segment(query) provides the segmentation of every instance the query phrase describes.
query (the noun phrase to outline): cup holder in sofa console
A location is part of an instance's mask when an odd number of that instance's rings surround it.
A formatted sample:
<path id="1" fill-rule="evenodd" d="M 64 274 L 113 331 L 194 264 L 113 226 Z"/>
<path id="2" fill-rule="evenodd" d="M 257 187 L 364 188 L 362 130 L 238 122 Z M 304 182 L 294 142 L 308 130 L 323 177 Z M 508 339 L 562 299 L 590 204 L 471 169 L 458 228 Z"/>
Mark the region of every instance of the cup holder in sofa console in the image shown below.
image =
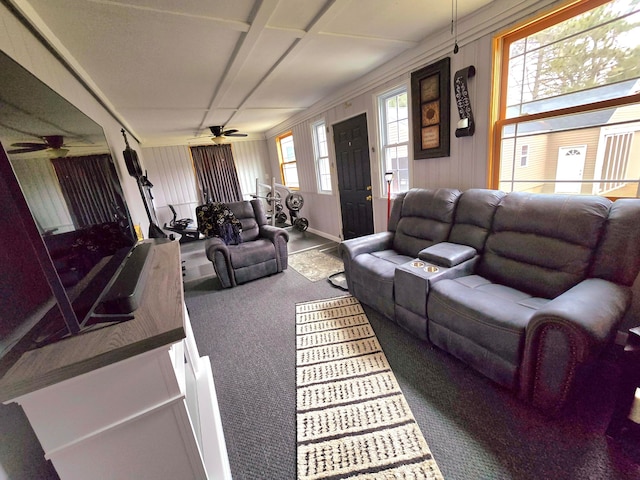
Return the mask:
<path id="1" fill-rule="evenodd" d="M 439 280 L 464 275 L 468 275 L 474 262 L 468 262 L 476 256 L 476 251 L 471 247 L 446 242 L 442 242 L 424 249 L 419 253 L 419 257 L 396 268 L 394 278 L 395 306 L 395 321 L 406 329 L 423 339 L 427 339 L 427 316 L 426 307 L 430 285 Z"/>

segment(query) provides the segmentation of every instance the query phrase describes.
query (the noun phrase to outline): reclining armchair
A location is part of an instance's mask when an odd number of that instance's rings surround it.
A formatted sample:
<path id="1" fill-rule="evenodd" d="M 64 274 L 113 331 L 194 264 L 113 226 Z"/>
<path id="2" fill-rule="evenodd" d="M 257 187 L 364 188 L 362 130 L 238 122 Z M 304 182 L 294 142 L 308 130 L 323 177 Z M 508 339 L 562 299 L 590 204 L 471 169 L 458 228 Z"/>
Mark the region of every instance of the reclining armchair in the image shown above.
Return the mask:
<path id="1" fill-rule="evenodd" d="M 240 242 L 236 244 L 226 244 L 221 237 L 210 237 L 205 242 L 205 249 L 207 257 L 211 262 L 223 288 L 233 287 L 266 276 L 281 272 L 287 268 L 288 262 L 287 242 L 289 238 L 287 230 L 268 225 L 263 205 L 259 199 L 248 201 L 240 201 L 227 204 L 227 206 L 241 224 Z"/>

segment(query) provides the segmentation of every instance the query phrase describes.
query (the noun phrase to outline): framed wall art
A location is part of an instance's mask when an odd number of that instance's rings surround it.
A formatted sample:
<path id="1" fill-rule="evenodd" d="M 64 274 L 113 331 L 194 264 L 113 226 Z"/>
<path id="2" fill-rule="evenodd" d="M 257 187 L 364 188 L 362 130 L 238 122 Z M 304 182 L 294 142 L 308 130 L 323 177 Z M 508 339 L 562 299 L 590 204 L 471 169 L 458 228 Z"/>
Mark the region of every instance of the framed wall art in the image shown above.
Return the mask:
<path id="1" fill-rule="evenodd" d="M 448 57 L 411 73 L 412 109 L 413 140 L 414 146 L 414 159 L 421 159 L 441 157 L 446 157 L 450 155 L 450 58 Z"/>

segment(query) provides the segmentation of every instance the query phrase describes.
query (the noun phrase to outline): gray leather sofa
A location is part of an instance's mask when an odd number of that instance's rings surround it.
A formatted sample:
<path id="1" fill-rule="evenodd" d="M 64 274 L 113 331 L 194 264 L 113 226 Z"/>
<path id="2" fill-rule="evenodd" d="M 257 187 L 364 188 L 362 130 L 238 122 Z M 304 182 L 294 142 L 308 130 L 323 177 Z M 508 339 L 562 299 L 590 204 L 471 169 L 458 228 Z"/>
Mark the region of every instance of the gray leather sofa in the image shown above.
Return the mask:
<path id="1" fill-rule="evenodd" d="M 630 199 L 613 202 L 598 196 L 542 194 L 475 189 L 463 192 L 453 189 L 414 189 L 395 197 L 387 231 L 342 242 L 340 247 L 349 289 L 353 295 L 412 333 L 450 353 L 501 385 L 516 392 L 520 398 L 550 413 L 558 412 L 568 403 L 577 380 L 613 340 L 618 326 L 631 304 L 631 287 L 640 269 L 640 200 Z"/>
<path id="2" fill-rule="evenodd" d="M 240 235 L 242 242 L 228 245 L 220 237 L 212 237 L 205 240 L 205 249 L 207 257 L 212 263 L 217 276 L 224 288 L 233 287 L 266 276 L 281 272 L 288 268 L 288 252 L 287 247 L 289 236 L 286 230 L 268 225 L 262 201 L 256 200 L 233 202 L 226 205 L 240 222 L 242 226 Z"/>

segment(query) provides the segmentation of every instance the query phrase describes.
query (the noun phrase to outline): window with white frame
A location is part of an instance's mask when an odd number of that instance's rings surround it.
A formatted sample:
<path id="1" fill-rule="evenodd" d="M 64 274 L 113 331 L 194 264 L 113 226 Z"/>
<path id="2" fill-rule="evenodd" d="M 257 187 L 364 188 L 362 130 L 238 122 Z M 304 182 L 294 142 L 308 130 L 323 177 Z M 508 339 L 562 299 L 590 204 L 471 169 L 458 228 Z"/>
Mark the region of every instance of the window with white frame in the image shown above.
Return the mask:
<path id="1" fill-rule="evenodd" d="M 387 193 L 387 184 L 384 180 L 385 173 L 392 172 L 391 193 L 406 192 L 409 188 L 409 113 L 407 87 L 402 86 L 378 96 L 378 102 L 381 148 L 381 172 L 382 192 Z"/>
<path id="2" fill-rule="evenodd" d="M 320 121 L 312 124 L 312 133 L 314 145 L 314 155 L 318 188 L 318 193 L 331 193 L 332 191 L 330 165 L 328 150 L 326 125 L 324 121 Z"/>

